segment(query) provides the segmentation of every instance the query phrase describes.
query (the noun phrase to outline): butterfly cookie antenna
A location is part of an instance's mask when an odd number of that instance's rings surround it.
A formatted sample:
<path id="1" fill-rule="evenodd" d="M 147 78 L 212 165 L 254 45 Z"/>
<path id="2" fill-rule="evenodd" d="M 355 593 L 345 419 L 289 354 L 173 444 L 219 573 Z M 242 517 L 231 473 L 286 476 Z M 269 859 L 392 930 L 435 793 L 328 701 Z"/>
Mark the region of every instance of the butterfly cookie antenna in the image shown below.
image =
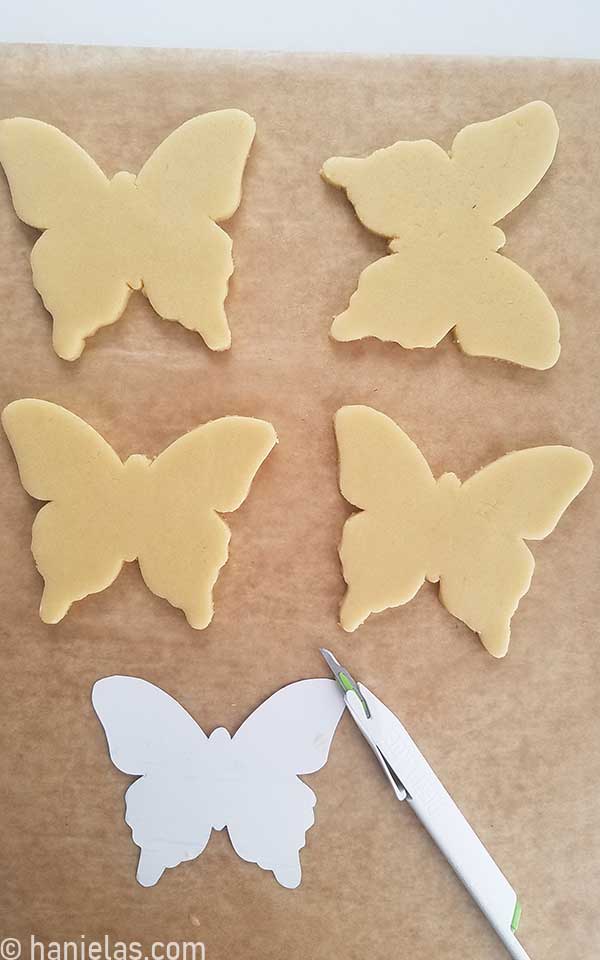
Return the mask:
<path id="1" fill-rule="evenodd" d="M 133 454 L 128 457 L 124 465 L 125 469 L 124 474 L 131 491 L 136 490 L 138 495 L 141 489 L 139 486 L 143 482 L 152 460 L 141 454 Z"/>
<path id="2" fill-rule="evenodd" d="M 150 458 L 142 454 L 131 454 L 125 462 L 125 466 L 131 464 L 134 469 L 138 468 L 143 465 L 149 465 L 151 462 Z"/>
<path id="3" fill-rule="evenodd" d="M 127 203 L 128 200 L 134 200 L 136 193 L 136 179 L 135 175 L 124 171 L 118 171 L 112 178 L 110 182 L 110 190 L 113 195 L 117 197 L 120 203 Z"/>
<path id="4" fill-rule="evenodd" d="M 135 185 L 136 177 L 134 174 L 124 171 L 118 171 L 111 179 L 111 183 L 120 186 L 126 184 L 131 184 Z"/>
<path id="5" fill-rule="evenodd" d="M 461 481 L 455 473 L 448 472 L 441 475 L 438 480 L 438 487 L 447 490 L 457 491 L 462 486 Z"/>

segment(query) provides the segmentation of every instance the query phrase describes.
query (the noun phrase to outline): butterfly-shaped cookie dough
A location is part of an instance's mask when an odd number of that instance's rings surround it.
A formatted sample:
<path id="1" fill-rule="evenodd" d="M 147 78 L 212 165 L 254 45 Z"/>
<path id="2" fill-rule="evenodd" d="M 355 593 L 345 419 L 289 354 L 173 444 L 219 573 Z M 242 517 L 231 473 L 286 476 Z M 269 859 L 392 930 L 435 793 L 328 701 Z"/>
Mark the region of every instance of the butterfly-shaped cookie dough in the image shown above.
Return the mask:
<path id="1" fill-rule="evenodd" d="M 465 354 L 505 359 L 535 369 L 549 368 L 559 359 L 559 321 L 549 300 L 534 279 L 511 260 L 497 252 L 505 244 L 505 235 L 496 225 L 534 189 L 552 162 L 558 139 L 558 126 L 552 109 L 544 102 L 533 102 L 496 119 L 467 126 L 456 136 L 449 154 L 431 140 L 400 141 L 363 159 L 336 157 L 325 162 L 321 175 L 331 184 L 345 188 L 360 220 L 372 231 L 390 239 L 391 254 L 365 268 L 347 310 L 335 318 L 330 333 L 335 340 L 348 341 L 369 337 L 396 342 L 407 348 L 433 347 L 451 330 Z"/>
<path id="2" fill-rule="evenodd" d="M 462 484 L 454 473 L 444 473 L 437 482 L 419 449 L 391 418 L 368 406 L 346 406 L 337 411 L 335 423 L 340 469 L 340 491 L 346 500 L 363 511 L 353 515 L 345 522 L 340 549 L 341 564 L 348 588 L 341 608 L 340 623 L 345 630 L 354 631 L 370 614 L 409 602 L 425 581 L 440 582 L 440 598 L 447 610 L 477 632 L 488 651 L 497 658 L 505 655 L 509 646 L 511 617 L 530 585 L 535 561 L 523 540 L 541 540 L 551 533 L 566 508 L 589 481 L 593 464 L 587 454 L 566 446 L 545 446 L 509 453 L 482 469 Z"/>
<path id="3" fill-rule="evenodd" d="M 330 745 L 345 705 L 336 681 L 325 679 L 302 680 L 280 689 L 256 709 L 232 737 L 224 727 L 216 728 L 209 737 L 176 700 L 149 682 L 135 677 L 113 676 L 96 681 L 92 694 L 93 705 L 106 734 L 112 761 L 121 772 L 140 777 L 126 790 L 126 822 L 131 828 L 134 842 L 141 848 L 136 879 L 144 886 L 156 885 L 165 869 L 201 855 L 213 830 L 227 829 L 234 849 L 241 858 L 273 872 L 280 885 L 295 889 L 301 882 L 300 849 L 304 846 L 306 831 L 314 824 L 315 793 L 297 777 L 320 770 L 327 761 Z"/>
<path id="4" fill-rule="evenodd" d="M 255 473 L 278 440 L 271 424 L 261 420 L 231 415 L 197 427 L 175 441 L 153 461 L 142 455 L 131 455 L 124 464 L 107 442 L 90 425 L 59 405 L 35 399 L 22 399 L 9 404 L 2 413 L 2 424 L 15 454 L 23 486 L 32 497 L 49 502 L 37 513 L 32 530 L 32 552 L 45 584 L 39 613 L 43 622 L 56 623 L 64 617 L 72 602 L 105 589 L 116 579 L 124 561 L 138 560 L 144 581 L 152 592 L 183 610 L 190 625 L 200 630 L 208 625 L 213 615 L 212 589 L 228 556 L 229 528 L 216 512 L 234 512 L 246 498 Z"/>
<path id="5" fill-rule="evenodd" d="M 68 361 L 80 357 L 87 338 L 101 327 L 114 323 L 122 315 L 132 290 L 142 290 L 160 316 L 199 333 L 212 350 L 226 350 L 232 341 L 223 305 L 233 269 L 231 238 L 214 222 L 230 219 L 240 203 L 242 175 L 255 132 L 255 121 L 247 114 L 234 108 L 200 115 L 181 125 L 156 149 L 137 176 L 121 171 L 110 180 L 82 148 L 55 127 L 34 119 L 18 118 L 0 121 L 0 161 L 8 178 L 16 214 L 26 223 L 44 232 L 34 245 L 31 256 L 33 282 L 53 320 L 53 343 L 56 354 Z"/>

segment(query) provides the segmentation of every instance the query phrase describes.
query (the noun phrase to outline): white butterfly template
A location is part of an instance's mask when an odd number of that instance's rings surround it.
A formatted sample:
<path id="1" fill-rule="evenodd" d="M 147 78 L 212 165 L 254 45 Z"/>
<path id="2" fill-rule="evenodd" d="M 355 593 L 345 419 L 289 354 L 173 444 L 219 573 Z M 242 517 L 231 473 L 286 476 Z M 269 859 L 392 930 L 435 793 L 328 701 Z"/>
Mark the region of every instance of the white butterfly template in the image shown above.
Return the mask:
<path id="1" fill-rule="evenodd" d="M 131 828 L 134 841 L 141 849 L 136 879 L 144 886 L 155 885 L 166 868 L 198 857 L 207 845 L 212 830 L 227 828 L 233 847 L 241 858 L 273 872 L 280 885 L 295 889 L 301 882 L 300 850 L 305 844 L 305 833 L 314 823 L 315 794 L 297 775 L 315 772 L 325 765 L 333 736 L 344 709 L 344 700 L 334 679 L 305 679 L 283 687 L 259 706 L 231 737 L 225 727 L 216 728 L 209 737 L 176 700 L 151 683 L 137 677 L 111 676 L 95 682 L 91 700 L 107 736 L 111 760 L 120 771 L 140 777 L 126 791 L 126 821 Z"/>

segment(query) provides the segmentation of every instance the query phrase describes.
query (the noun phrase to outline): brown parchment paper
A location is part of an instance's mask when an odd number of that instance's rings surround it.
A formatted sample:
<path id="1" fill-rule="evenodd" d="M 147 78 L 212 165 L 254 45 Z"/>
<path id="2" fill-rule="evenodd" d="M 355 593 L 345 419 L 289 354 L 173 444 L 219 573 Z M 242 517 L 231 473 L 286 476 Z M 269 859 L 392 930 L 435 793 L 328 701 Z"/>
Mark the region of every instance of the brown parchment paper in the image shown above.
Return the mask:
<path id="1" fill-rule="evenodd" d="M 50 351 L 50 321 L 31 283 L 29 256 L 36 233 L 16 220 L 5 181 L 0 179 L 1 404 L 26 395 L 59 402 L 86 419 L 125 457 L 134 451 L 154 455 L 187 429 L 228 412 L 272 420 L 281 442 L 260 471 L 247 501 L 229 520 L 233 532 L 230 559 L 216 586 L 216 617 L 207 631 L 194 632 L 180 613 L 145 589 L 135 563 L 126 566 L 113 587 L 76 605 L 59 626 L 43 625 L 36 614 L 42 585 L 29 552 L 31 524 L 38 505 L 21 489 L 9 444 L 0 437 L 2 496 L 1 606 L 1 931 L 3 936 L 124 941 L 205 941 L 207 960 L 297 958 L 501 960 L 503 948 L 407 806 L 398 804 L 348 716 L 343 718 L 326 767 L 308 781 L 317 794 L 316 821 L 302 853 L 303 883 L 295 892 L 282 889 L 269 874 L 235 856 L 225 833 L 214 833 L 202 858 L 167 871 L 156 887 L 144 890 L 135 882 L 137 852 L 123 819 L 123 794 L 129 780 L 113 768 L 89 696 L 94 680 L 116 672 L 143 676 L 178 698 L 207 731 L 222 724 L 233 730 L 259 702 L 287 681 L 326 674 L 317 646 L 329 645 L 402 719 L 523 900 L 522 941 L 535 960 L 590 960 L 600 953 L 600 679 L 598 653 L 600 282 L 600 65 L 589 62 L 301 56 L 14 46 L 0 50 L 0 116 L 29 115 L 57 125 L 85 147 L 109 175 L 121 169 L 136 172 L 155 146 L 182 121 L 204 111 L 235 105 L 255 115 L 259 129 L 245 177 L 243 204 L 227 228 L 233 237 L 236 270 L 227 304 L 234 346 L 227 354 L 209 353 L 198 336 L 158 318 L 140 294 L 133 295 L 124 318 L 89 340 L 81 360 L 69 365 Z M 498 115 L 534 98 L 545 98 L 557 112 L 562 135 L 555 163 L 535 193 L 503 223 L 509 239 L 505 251 L 540 282 L 561 315 L 563 353 L 554 370 L 538 372 L 463 356 L 449 338 L 436 349 L 411 352 L 375 341 L 338 345 L 327 338 L 330 318 L 346 306 L 361 269 L 383 253 L 385 245 L 360 225 L 344 195 L 321 182 L 318 169 L 329 155 L 365 153 L 401 138 L 429 137 L 448 147 L 462 125 Z M 396 419 L 419 445 L 435 471 L 452 470 L 463 476 L 511 449 L 547 443 L 570 443 L 595 457 L 598 472 L 547 541 L 530 545 L 537 561 L 533 584 L 514 619 L 511 650 L 505 661 L 493 661 L 469 630 L 445 611 L 430 584 L 406 607 L 373 617 L 354 635 L 344 635 L 335 618 L 344 587 L 335 549 L 349 508 L 338 494 L 332 416 L 340 404 L 370 403 Z"/>

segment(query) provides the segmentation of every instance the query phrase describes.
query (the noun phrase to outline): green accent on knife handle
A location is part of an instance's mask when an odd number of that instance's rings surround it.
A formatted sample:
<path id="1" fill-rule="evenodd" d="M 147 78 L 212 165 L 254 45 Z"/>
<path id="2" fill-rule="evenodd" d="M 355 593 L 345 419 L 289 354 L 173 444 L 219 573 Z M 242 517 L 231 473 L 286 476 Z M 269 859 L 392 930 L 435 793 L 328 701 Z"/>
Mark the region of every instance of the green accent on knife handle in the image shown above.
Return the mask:
<path id="1" fill-rule="evenodd" d="M 521 905 L 518 899 L 517 899 L 513 915 L 511 922 L 511 929 L 514 934 L 517 930 L 520 922 L 521 917 L 522 909 Z"/>
<path id="2" fill-rule="evenodd" d="M 346 675 L 342 671 L 338 675 L 339 682 L 342 687 L 346 692 L 354 690 L 354 686 Z"/>

